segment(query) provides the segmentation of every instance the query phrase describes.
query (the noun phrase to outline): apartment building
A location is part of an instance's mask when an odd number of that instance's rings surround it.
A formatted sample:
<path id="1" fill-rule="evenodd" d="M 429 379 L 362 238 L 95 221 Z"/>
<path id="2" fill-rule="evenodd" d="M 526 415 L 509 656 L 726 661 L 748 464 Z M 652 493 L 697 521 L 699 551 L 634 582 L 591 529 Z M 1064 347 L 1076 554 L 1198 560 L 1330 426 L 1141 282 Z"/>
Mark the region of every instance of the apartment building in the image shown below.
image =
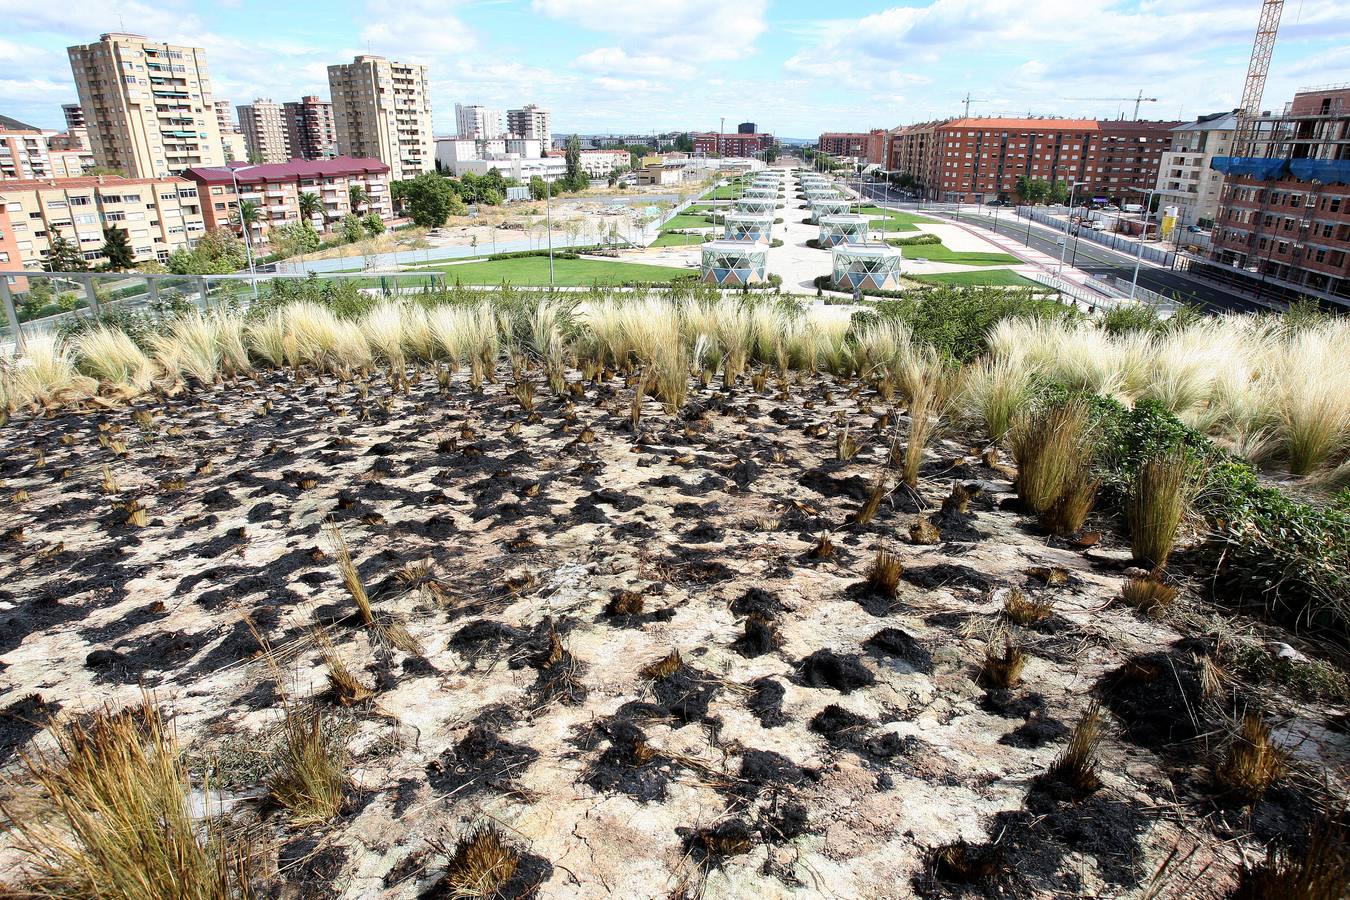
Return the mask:
<path id="1" fill-rule="evenodd" d="M 459 137 L 478 140 L 501 138 L 506 132 L 506 120 L 501 110 L 490 108 L 475 104 L 466 105 L 457 103 L 455 107 L 456 115 L 456 132 Z"/>
<path id="2" fill-rule="evenodd" d="M 1154 187 L 1163 152 L 1170 143 L 1170 131 L 1178 122 L 1108 121 L 1049 118 L 964 118 L 924 123 L 894 130 L 890 135 L 889 170 L 913 177 L 916 188 L 925 198 L 975 203 L 1014 197 L 1018 178 L 1079 183 L 1078 196 L 1111 201 L 1138 202 L 1141 192 Z"/>
<path id="3" fill-rule="evenodd" d="M 92 267 L 106 260 L 100 252 L 104 242 L 103 227 L 108 224 L 127 231 L 138 262 L 165 261 L 175 249 L 192 245 L 206 229 L 197 185 L 182 177 L 136 179 L 113 176 L 94 176 L 73 178 L 0 182 L 0 205 L 8 220 L 13 246 L 24 268 L 41 268 L 50 251 L 51 241 L 59 234 L 78 248 Z"/>
<path id="4" fill-rule="evenodd" d="M 338 153 L 349 157 L 379 159 L 389 166 L 391 180 L 409 179 L 434 170 L 434 143 L 426 67 L 392 61 L 380 56 L 360 55 L 352 63 L 329 66 L 328 73 L 336 133 Z"/>
<path id="5" fill-rule="evenodd" d="M 1232 143 L 1238 120 L 1235 111 L 1202 116 L 1194 122 L 1181 125 L 1173 129 L 1171 145 L 1162 155 L 1156 187 L 1162 206 L 1176 206 L 1179 225 L 1199 224 L 1211 225 L 1217 217 L 1225 177 L 1211 166 L 1213 159 L 1231 155 Z"/>
<path id="6" fill-rule="evenodd" d="M 311 95 L 283 104 L 291 156 L 295 158 L 313 160 L 336 157 L 337 153 L 337 137 L 332 103 L 323 100 L 316 96 Z"/>
<path id="7" fill-rule="evenodd" d="M 86 126 L 85 118 L 83 109 L 79 103 L 62 104 L 62 109 L 66 125 L 68 131 L 85 128 Z"/>
<path id="8" fill-rule="evenodd" d="M 218 129 L 222 135 L 240 131 L 235 121 L 233 107 L 230 101 L 226 99 L 218 99 L 213 101 L 213 108 L 216 118 Z"/>
<path id="9" fill-rule="evenodd" d="M 751 157 L 771 149 L 775 144 L 774 136 L 766 133 L 743 134 L 739 133 L 720 134 L 712 133 L 693 133 L 691 136 L 694 154 L 708 156 L 713 155 L 743 157 Z"/>
<path id="10" fill-rule="evenodd" d="M 198 48 L 153 42 L 144 36 L 126 33 L 103 34 L 97 43 L 68 47 L 68 54 L 89 134 L 91 149 L 99 166 L 120 170 L 134 178 L 164 177 L 193 166 L 217 165 L 223 162 L 220 137 L 204 50 Z"/>
<path id="11" fill-rule="evenodd" d="M 0 181 L 21 180 L 54 177 L 47 138 L 40 129 L 5 116 L 0 116 Z"/>
<path id="12" fill-rule="evenodd" d="M 508 110 L 506 120 L 508 134 L 520 138 L 539 141 L 542 148 L 550 148 L 552 139 L 550 111 L 528 103 L 524 108 Z"/>
<path id="13" fill-rule="evenodd" d="M 823 133 L 818 138 L 817 147 L 818 151 L 828 156 L 858 158 L 867 158 L 870 137 L 869 133 Z"/>
<path id="14" fill-rule="evenodd" d="M 237 106 L 237 113 L 247 152 L 247 159 L 254 163 L 284 163 L 292 157 L 287 123 L 282 106 L 269 99 L 257 98 L 250 104 Z"/>
<path id="15" fill-rule="evenodd" d="M 1191 262 L 1191 270 L 1264 297 L 1287 300 L 1308 296 L 1350 306 L 1350 84 L 1299 91 L 1279 115 L 1261 117 L 1249 157 L 1217 156 L 1210 165 L 1225 177 L 1209 260 Z"/>
<path id="16" fill-rule="evenodd" d="M 294 159 L 284 163 L 256 165 L 233 172 L 230 167 L 193 168 L 183 174 L 197 186 L 203 201 L 203 216 L 207 228 L 228 227 L 240 232 L 236 219 L 239 201 L 250 201 L 258 206 L 258 221 L 252 226 L 251 239 L 256 243 L 266 243 L 268 230 L 276 226 L 301 221 L 300 194 L 309 193 L 319 197 L 322 210 L 311 219 L 314 227 L 321 231 L 338 223 L 348 213 L 366 214 L 374 212 L 387 222 L 393 219 L 393 211 L 389 188 L 391 167 L 378 159 L 338 157 L 314 161 Z M 350 189 L 355 186 L 363 188 L 369 200 L 354 209 L 350 202 Z M 234 192 L 236 179 L 240 192 Z"/>

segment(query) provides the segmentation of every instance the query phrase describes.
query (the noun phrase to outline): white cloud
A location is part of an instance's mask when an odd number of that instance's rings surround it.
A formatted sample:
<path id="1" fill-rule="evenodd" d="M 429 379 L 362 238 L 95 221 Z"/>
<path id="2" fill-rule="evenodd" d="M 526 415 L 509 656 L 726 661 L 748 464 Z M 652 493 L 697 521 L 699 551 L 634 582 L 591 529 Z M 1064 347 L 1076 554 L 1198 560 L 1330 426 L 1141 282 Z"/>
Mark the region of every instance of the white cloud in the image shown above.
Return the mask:
<path id="1" fill-rule="evenodd" d="M 588 52 L 574 60 L 574 65 L 583 70 L 592 72 L 615 73 L 634 75 L 655 75 L 668 74 L 677 65 L 668 57 L 657 55 L 632 55 L 618 47 L 604 47 Z"/>
<path id="2" fill-rule="evenodd" d="M 689 0 L 654 2 L 647 0 L 532 0 L 532 8 L 537 13 L 621 38 L 622 47 L 638 56 L 658 55 L 698 61 L 742 58 L 755 52 L 754 43 L 766 29 L 767 0 Z"/>

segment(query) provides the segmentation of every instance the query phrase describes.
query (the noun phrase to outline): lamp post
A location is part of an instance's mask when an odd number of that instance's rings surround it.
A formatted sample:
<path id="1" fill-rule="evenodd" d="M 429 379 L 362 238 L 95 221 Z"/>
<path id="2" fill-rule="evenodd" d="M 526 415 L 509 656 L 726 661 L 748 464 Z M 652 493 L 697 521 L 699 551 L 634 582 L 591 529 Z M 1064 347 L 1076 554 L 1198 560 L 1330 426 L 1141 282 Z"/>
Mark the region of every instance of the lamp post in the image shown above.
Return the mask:
<path id="1" fill-rule="evenodd" d="M 1074 196 L 1077 186 L 1085 185 L 1089 183 L 1085 181 L 1081 182 L 1071 182 L 1071 189 L 1069 199 L 1069 214 L 1066 224 L 1064 240 L 1061 250 L 1061 255 L 1058 267 L 1056 271 L 1057 276 L 1061 275 L 1068 246 L 1069 229 L 1072 227 L 1072 222 L 1074 207 Z"/>
<path id="2" fill-rule="evenodd" d="M 1148 221 L 1151 214 L 1151 202 L 1155 189 L 1144 190 L 1136 188 L 1125 188 L 1128 190 L 1139 193 L 1145 193 L 1146 197 L 1144 208 L 1144 216 L 1131 285 L 1129 300 L 1133 301 L 1135 299 L 1145 239 L 1147 235 Z"/>
<path id="3" fill-rule="evenodd" d="M 551 290 L 554 285 L 554 263 L 552 239 L 551 224 L 551 182 L 546 181 L 546 224 L 549 260 L 549 275 L 550 279 L 549 283 Z"/>
<path id="4" fill-rule="evenodd" d="M 242 205 L 242 199 L 237 175 L 241 172 L 258 167 L 254 165 L 239 167 L 233 167 L 229 169 L 231 175 L 241 227 L 244 234 L 246 253 L 250 274 L 250 280 L 252 285 L 254 302 L 257 303 L 259 299 L 256 277 L 255 259 L 251 246 L 251 238 L 249 226 L 244 220 Z"/>

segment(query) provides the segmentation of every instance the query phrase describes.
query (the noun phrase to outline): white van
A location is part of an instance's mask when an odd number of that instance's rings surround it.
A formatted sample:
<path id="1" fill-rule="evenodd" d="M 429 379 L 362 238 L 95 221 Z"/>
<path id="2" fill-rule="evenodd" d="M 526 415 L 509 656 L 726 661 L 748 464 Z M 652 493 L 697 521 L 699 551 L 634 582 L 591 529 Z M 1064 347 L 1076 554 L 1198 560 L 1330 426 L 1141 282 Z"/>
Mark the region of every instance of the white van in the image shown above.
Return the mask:
<path id="1" fill-rule="evenodd" d="M 1124 212 L 1133 213 L 1139 213 L 1143 211 L 1143 206 L 1140 204 L 1123 204 L 1122 208 Z"/>

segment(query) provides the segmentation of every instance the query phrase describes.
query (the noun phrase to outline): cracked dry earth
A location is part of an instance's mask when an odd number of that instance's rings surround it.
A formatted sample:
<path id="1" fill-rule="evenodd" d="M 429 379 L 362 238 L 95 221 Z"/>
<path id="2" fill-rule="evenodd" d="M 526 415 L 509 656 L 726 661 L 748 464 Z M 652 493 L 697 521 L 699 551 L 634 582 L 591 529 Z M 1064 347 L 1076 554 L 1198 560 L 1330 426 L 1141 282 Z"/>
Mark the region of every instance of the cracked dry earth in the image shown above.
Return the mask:
<path id="1" fill-rule="evenodd" d="M 950 440 L 933 448 L 917 497 L 894 491 L 868 526 L 849 524 L 889 455 L 889 430 L 874 427 L 889 407 L 871 390 L 817 375 L 694 390 L 680 418 L 648 399 L 638 436 L 629 429 L 632 388 L 622 377 L 549 397 L 541 379 L 533 415 L 512 399 L 506 373 L 475 392 L 461 373 L 444 388 L 428 373 L 397 394 L 380 374 L 359 385 L 271 373 L 128 409 L 18 420 L 0 433 L 5 490 L 29 495 L 5 510 L 0 559 L 0 764 L 10 771 L 47 719 L 136 702 L 145 687 L 169 713 L 196 773 L 210 774 L 217 805 L 254 830 L 283 897 L 435 897 L 449 847 L 474 824 L 494 819 L 523 855 L 508 894 L 547 897 L 671 897 L 1140 896 L 1169 852 L 1186 896 L 1222 896 L 1242 855 L 1307 826 L 1314 802 L 1296 779 L 1250 808 L 1226 806 L 1205 790 L 1204 741 L 1240 701 L 1201 697 L 1204 646 L 1114 603 L 1130 556 L 1109 533 L 1088 550 L 1050 542 L 1012 508 L 1009 470 Z M 289 691 L 318 706 L 351 755 L 349 799 L 339 819 L 300 829 L 264 801 L 281 722 L 277 673 Z M 1094 695 L 1110 710 L 1097 792 L 1079 797 L 1041 778 Z M 406 623 L 421 653 L 384 648 L 356 618 L 322 527 L 340 526 L 378 614 Z M 1308 770 L 1344 775 L 1345 740 L 1302 707 L 1278 731 Z M 311 631 L 319 625 L 374 696 L 354 706 L 334 703 Z M 930 862 L 932 849 L 961 841 L 1003 861 L 998 879 L 969 883 Z M 1020 681 L 1009 690 L 980 686 L 979 662 L 1009 632 L 1030 655 Z M 863 578 L 879 547 L 893 550 L 905 567 L 895 599 L 871 592 Z M 1003 621 L 1001 596 L 1010 587 L 1053 605 L 1053 614 L 1024 629 Z M 921 546 L 907 538 L 921 505 L 933 512 L 942 540 Z M 864 444 L 849 462 L 834 459 L 840 421 Z M 937 510 L 956 485 L 970 486 L 969 510 Z M 127 526 L 124 503 L 136 497 L 148 508 L 145 527 Z M 0 849 L 0 872 L 15 872 L 16 853 Z M 256 633 L 275 649 L 276 667 L 260 656 Z M 834 554 L 812 553 L 828 531 Z"/>

